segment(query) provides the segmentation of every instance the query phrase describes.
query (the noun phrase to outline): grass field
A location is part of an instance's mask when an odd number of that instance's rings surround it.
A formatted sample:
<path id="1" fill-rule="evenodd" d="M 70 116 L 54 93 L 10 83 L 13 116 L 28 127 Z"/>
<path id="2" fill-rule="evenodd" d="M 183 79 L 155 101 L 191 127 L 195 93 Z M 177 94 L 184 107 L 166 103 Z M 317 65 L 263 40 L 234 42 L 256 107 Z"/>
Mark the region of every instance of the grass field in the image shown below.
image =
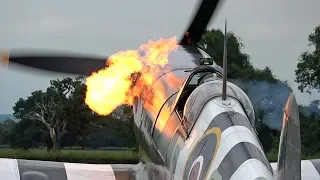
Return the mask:
<path id="1" fill-rule="evenodd" d="M 52 161 L 65 162 L 84 163 L 107 164 L 134 164 L 138 163 L 138 155 L 134 151 L 128 150 L 63 150 L 60 152 L 52 153 L 45 150 L 39 149 L 31 149 L 28 151 L 8 149 L 0 149 L 0 158 L 9 158 L 22 159 L 35 160 Z"/>
<path id="2" fill-rule="evenodd" d="M 277 151 L 273 151 L 275 150 L 271 151 L 270 151 L 267 153 L 266 154 L 267 157 L 270 162 L 277 162 L 278 156 L 278 155 Z M 320 153 L 312 155 L 306 156 L 308 155 L 302 155 L 302 160 L 305 160 L 316 159 L 320 158 Z"/>
<path id="3" fill-rule="evenodd" d="M 54 161 L 63 162 L 86 163 L 92 163 L 103 164 L 103 163 L 107 164 L 118 163 L 125 164 L 138 163 L 139 158 L 137 153 L 131 150 L 80 150 L 75 148 L 71 150 L 69 149 L 67 150 L 65 149 L 60 152 L 53 153 L 49 152 L 44 149 L 31 149 L 28 151 L 8 149 L 0 149 L 0 158 L 8 158 L 25 159 L 33 160 Z M 268 152 L 267 156 L 270 162 L 277 162 L 277 153 L 273 152 Z"/>
<path id="4" fill-rule="evenodd" d="M 78 150 L 71 149 L 65 150 L 65 149 L 60 152 L 52 153 L 48 152 L 44 149 L 31 149 L 28 151 L 8 149 L 0 149 L 0 158 L 9 158 L 22 159 L 35 160 L 50 161 L 65 162 L 82 163 L 105 164 L 137 164 L 139 160 L 138 154 L 132 150 L 83 150 L 76 149 Z M 271 151 L 266 154 L 266 155 L 270 162 L 277 162 L 278 157 L 277 152 Z M 320 158 L 320 153 L 319 156 L 308 156 L 310 157 L 303 156 L 302 159 L 311 159 Z"/>
<path id="5" fill-rule="evenodd" d="M 268 151 L 270 152 L 266 153 L 267 159 L 268 157 L 269 162 L 277 162 L 278 157 L 278 153 L 273 151 Z"/>

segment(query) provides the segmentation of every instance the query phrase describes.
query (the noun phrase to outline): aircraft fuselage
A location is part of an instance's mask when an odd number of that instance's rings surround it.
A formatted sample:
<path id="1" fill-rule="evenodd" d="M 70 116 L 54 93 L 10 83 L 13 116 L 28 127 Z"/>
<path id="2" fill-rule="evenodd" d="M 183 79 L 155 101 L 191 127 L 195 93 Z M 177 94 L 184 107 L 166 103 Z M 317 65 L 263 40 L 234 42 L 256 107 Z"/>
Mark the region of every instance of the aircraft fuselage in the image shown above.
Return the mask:
<path id="1" fill-rule="evenodd" d="M 273 171 L 265 155 L 256 133 L 254 126 L 254 113 L 252 105 L 249 99 L 246 95 L 240 88 L 233 84 L 228 82 L 227 95 L 227 101 L 221 99 L 222 90 L 221 69 L 219 66 L 208 67 L 202 66 L 197 63 L 201 57 L 209 57 L 206 53 L 201 50 L 190 47 L 179 47 L 178 52 L 173 52 L 169 59 L 169 66 L 172 69 L 164 71 L 142 97 L 137 100 L 133 108 L 134 114 L 135 128 L 136 136 L 140 145 L 140 150 L 142 157 L 145 161 L 151 161 L 156 164 L 164 166 L 173 174 L 176 179 L 239 179 L 243 178 L 248 179 L 255 179 L 259 177 L 263 179 L 273 179 Z M 163 105 L 153 112 L 144 107 L 145 99 L 155 94 L 152 92 L 164 89 L 166 99 L 162 102 L 158 102 Z M 168 85 L 168 78 L 173 75 L 184 80 L 172 86 Z M 216 74 L 216 77 L 203 78 L 207 74 Z M 197 78 L 202 76 L 203 79 Z"/>

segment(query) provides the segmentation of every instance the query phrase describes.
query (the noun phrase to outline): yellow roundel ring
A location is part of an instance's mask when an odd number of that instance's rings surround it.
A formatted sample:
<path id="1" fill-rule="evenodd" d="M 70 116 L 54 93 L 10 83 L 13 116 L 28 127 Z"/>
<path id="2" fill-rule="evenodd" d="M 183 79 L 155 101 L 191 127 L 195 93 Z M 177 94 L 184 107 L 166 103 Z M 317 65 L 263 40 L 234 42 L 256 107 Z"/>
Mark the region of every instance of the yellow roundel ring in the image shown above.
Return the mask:
<path id="1" fill-rule="evenodd" d="M 196 143 L 193 147 L 188 156 L 183 170 L 183 174 L 182 175 L 183 179 L 189 180 L 198 179 L 197 177 L 199 177 L 199 179 L 206 179 L 210 170 L 212 166 L 218 149 L 220 144 L 221 134 L 221 129 L 217 127 L 215 127 L 207 130 L 202 136 Z M 197 163 L 193 163 L 198 159 L 199 155 L 203 157 L 201 164 Z M 190 172 L 197 175 L 190 177 L 192 176 L 188 177 Z"/>

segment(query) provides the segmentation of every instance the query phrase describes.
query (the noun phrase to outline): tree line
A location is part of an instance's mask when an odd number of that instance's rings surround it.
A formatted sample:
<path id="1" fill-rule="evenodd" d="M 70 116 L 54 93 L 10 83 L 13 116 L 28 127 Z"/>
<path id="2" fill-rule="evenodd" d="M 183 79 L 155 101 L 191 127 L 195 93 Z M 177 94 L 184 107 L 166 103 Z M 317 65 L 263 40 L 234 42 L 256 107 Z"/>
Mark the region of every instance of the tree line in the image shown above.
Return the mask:
<path id="1" fill-rule="evenodd" d="M 58 151 L 63 147 L 79 146 L 83 148 L 90 148 L 95 149 L 101 147 L 135 147 L 134 133 L 131 127 L 133 122 L 131 114 L 127 112 L 132 110 L 125 106 L 120 107 L 113 114 L 106 116 L 101 116 L 93 112 L 85 103 L 85 98 L 86 86 L 84 82 L 84 77 L 80 76 L 75 78 L 65 78 L 61 80 L 50 80 L 50 86 L 44 91 L 39 90 L 33 92 L 25 99 L 21 98 L 16 102 L 13 108 L 15 117 L 21 121 L 15 122 L 9 119 L 0 125 L 0 144 L 8 144 L 12 148 L 20 148 L 27 149 L 37 147 L 46 147 L 48 151 Z"/>
<path id="2" fill-rule="evenodd" d="M 78 146 L 84 149 L 89 148 L 94 149 L 106 147 L 136 147 L 136 143 L 133 130 L 133 119 L 131 109 L 126 106 L 122 106 L 113 113 L 107 116 L 100 116 L 89 109 L 84 100 L 85 98 L 86 86 L 84 77 L 79 76 L 75 78 L 69 78 L 50 80 L 50 86 L 44 91 L 39 90 L 32 92 L 30 96 L 26 98 L 20 98 L 15 104 L 13 108 L 15 117 L 21 121 L 17 122 L 9 119 L 0 125 L 0 145 L 5 144 L 13 148 L 19 148 L 26 149 L 38 147 L 46 147 L 48 151 L 58 151 L 62 148 Z M 266 152 L 273 151 L 277 151 L 279 142 L 280 128 L 274 128 L 270 119 L 278 119 L 277 121 L 281 126 L 282 116 L 282 109 L 291 89 L 286 82 L 276 78 L 269 67 L 262 69 L 255 68 L 250 61 L 250 56 L 242 51 L 244 46 L 240 39 L 232 32 L 228 32 L 228 78 L 236 83 L 247 92 L 254 105 L 256 114 L 256 126 L 258 133 L 260 139 Z M 315 47 L 312 52 L 303 52 L 299 58 L 296 71 L 296 81 L 299 85 L 300 92 L 310 92 L 311 88 L 320 91 L 320 26 L 317 26 L 309 36 L 310 46 Z M 319 101 L 314 101 L 308 106 L 299 106 L 300 113 L 301 129 L 302 151 L 304 155 L 314 155 L 320 152 L 320 144 L 316 141 L 320 134 L 320 124 Z M 214 58 L 217 64 L 222 65 L 224 33 L 219 29 L 206 30 L 206 32 L 197 46 L 201 48 Z M 264 88 L 263 93 L 257 94 L 249 90 L 249 89 Z M 281 92 L 283 96 L 280 98 Z"/>

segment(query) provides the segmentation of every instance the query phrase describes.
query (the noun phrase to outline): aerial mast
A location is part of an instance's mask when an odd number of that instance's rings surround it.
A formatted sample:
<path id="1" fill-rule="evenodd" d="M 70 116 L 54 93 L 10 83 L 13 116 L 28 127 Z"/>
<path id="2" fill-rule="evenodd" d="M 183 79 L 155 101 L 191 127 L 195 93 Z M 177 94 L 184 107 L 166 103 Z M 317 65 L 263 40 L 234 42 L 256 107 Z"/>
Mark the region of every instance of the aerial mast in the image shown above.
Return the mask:
<path id="1" fill-rule="evenodd" d="M 227 74 L 227 41 L 228 37 L 227 36 L 227 20 L 226 18 L 225 23 L 224 44 L 223 62 L 223 77 L 222 81 L 223 79 L 222 100 L 226 100 L 226 90 L 227 92 L 226 88 Z"/>

